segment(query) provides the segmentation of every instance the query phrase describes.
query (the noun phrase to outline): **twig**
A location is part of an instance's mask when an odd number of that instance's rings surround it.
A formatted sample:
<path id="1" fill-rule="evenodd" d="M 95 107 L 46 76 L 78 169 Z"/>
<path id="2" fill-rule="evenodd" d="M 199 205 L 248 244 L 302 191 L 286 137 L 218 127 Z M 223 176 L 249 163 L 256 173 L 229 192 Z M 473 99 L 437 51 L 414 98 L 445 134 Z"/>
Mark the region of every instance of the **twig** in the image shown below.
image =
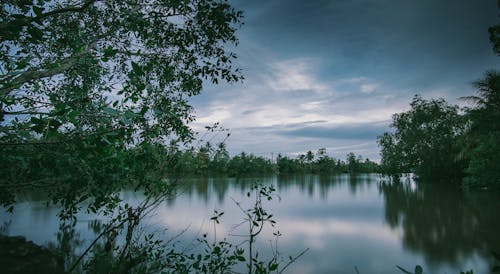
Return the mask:
<path id="1" fill-rule="evenodd" d="M 280 272 L 279 270 L 279 274 L 283 273 L 286 268 L 293 263 L 299 258 L 303 255 L 308 251 L 309 251 L 309 248 L 306 248 L 305 250 L 300 253 L 300 254 L 295 257 L 292 258 L 281 270 Z"/>

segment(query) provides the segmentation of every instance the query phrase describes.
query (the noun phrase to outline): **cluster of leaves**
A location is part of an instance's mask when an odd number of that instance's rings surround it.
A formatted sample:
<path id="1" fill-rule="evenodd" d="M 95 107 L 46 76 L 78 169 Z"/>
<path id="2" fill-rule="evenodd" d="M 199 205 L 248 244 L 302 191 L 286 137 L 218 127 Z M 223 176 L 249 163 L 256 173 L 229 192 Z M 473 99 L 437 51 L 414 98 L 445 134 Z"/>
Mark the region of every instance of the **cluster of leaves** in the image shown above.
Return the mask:
<path id="1" fill-rule="evenodd" d="M 422 177 L 446 178 L 458 176 L 463 168 L 463 164 L 454 160 L 460 149 L 458 141 L 465 131 L 465 119 L 459 114 L 457 106 L 449 106 L 444 99 L 425 100 L 419 96 L 415 96 L 410 104 L 411 110 L 393 115 L 393 121 L 391 126 L 397 130 L 392 133 L 386 133 L 379 137 L 378 141 L 382 149 L 382 164 L 385 172 L 391 174 L 407 172 L 413 172 Z"/>
<path id="2" fill-rule="evenodd" d="M 463 141 L 464 145 L 463 155 L 468 160 L 468 165 L 466 171 L 469 176 L 464 180 L 465 186 L 478 187 L 492 186 L 500 189 L 500 161 L 498 155 L 500 155 L 500 71 L 489 71 L 484 78 L 476 82 L 477 96 L 466 97 L 474 103 L 473 107 L 467 108 L 466 113 L 469 123 L 469 127 Z"/>
<path id="3" fill-rule="evenodd" d="M 172 1 L 150 0 L 146 1 L 62 0 L 40 0 L 32 1 L 6 0 L 0 6 L 0 162 L 0 201 L 5 207 L 14 203 L 16 191 L 25 188 L 45 190 L 55 202 L 62 204 L 66 212 L 74 213 L 82 202 L 90 200 L 89 210 L 95 211 L 99 208 L 118 205 L 117 193 L 120 188 L 148 189 L 149 184 L 159 184 L 166 175 L 165 140 L 175 139 L 181 142 L 190 142 L 194 135 L 188 124 L 195 118 L 187 99 L 200 93 L 203 81 L 239 81 L 242 77 L 239 70 L 232 65 L 236 57 L 227 46 L 237 44 L 235 33 L 241 24 L 242 12 L 235 10 L 226 0 Z"/>

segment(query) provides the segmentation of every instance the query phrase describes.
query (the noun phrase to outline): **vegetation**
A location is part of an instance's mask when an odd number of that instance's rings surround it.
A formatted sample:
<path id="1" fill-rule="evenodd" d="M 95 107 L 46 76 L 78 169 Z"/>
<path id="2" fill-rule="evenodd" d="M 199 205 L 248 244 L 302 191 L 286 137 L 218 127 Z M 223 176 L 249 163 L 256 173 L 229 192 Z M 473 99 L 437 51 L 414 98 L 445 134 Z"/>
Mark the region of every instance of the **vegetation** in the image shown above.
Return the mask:
<path id="1" fill-rule="evenodd" d="M 500 188 L 500 171 L 498 167 L 500 163 L 498 156 L 500 152 L 500 126 L 498 122 L 500 119 L 500 72 L 496 71 L 488 71 L 484 78 L 475 83 L 477 90 L 477 95 L 465 98 L 473 102 L 473 106 L 466 109 L 466 117 L 469 121 L 468 130 L 464 136 L 464 144 L 463 157 L 467 159 L 469 163 L 465 172 L 469 175 L 464 182 L 467 186 L 476 187 L 481 187 L 490 186 Z"/>
<path id="2" fill-rule="evenodd" d="M 347 173 L 373 173 L 378 172 L 378 164 L 367 159 L 363 160 L 363 156 L 359 155 L 357 156 L 352 152 L 348 154 L 345 161 L 327 156 L 326 149 L 322 148 L 317 151 L 316 156 L 313 152 L 309 151 L 305 154 L 300 154 L 294 159 L 284 156 L 278 155 L 277 162 L 278 169 L 281 174 L 306 173 L 324 174 Z"/>
<path id="3" fill-rule="evenodd" d="M 409 111 L 393 115 L 392 127 L 397 130 L 393 133 L 386 133 L 379 137 L 379 143 L 382 148 L 382 162 L 385 172 L 396 173 L 413 172 L 422 177 L 452 178 L 459 177 L 464 165 L 462 161 L 454 159 L 460 150 L 459 141 L 465 130 L 464 119 L 459 115 L 457 106 L 450 106 L 442 99 L 423 100 L 420 96 L 415 96 L 410 104 L 411 108 Z"/>
<path id="4" fill-rule="evenodd" d="M 383 172 L 394 175 L 405 173 L 414 173 L 420 178 L 453 179 L 465 177 L 461 185 L 469 187 L 500 187 L 500 174 L 497 168 L 500 164 L 497 156 L 500 151 L 500 129 L 497 122 L 500 117 L 500 73 L 493 71 L 488 71 L 484 78 L 476 82 L 477 95 L 463 98 L 473 102 L 472 106 L 460 110 L 458 106 L 451 106 L 443 99 L 424 100 L 419 96 L 414 97 L 409 111 L 393 115 L 392 127 L 396 130 L 392 133 L 385 133 L 377 138 L 381 149 L 382 159 L 381 163 Z"/>
<path id="5" fill-rule="evenodd" d="M 198 148 L 192 146 L 194 135 L 188 124 L 195 119 L 189 98 L 200 94 L 204 82 L 237 82 L 244 78 L 233 64 L 236 56 L 229 48 L 237 44 L 236 30 L 241 26 L 242 15 L 225 0 L 140 0 L 117 1 L 91 0 L 6 0 L 0 6 L 0 163 L 0 204 L 12 212 L 18 193 L 26 189 L 46 193 L 53 203 L 61 206 L 61 231 L 55 251 L 65 251 L 63 268 L 68 272 L 111 273 L 186 273 L 190 272 L 213 273 L 230 271 L 235 265 L 243 264 L 249 273 L 281 273 L 303 253 L 286 261 L 278 256 L 276 242 L 273 257 L 266 261 L 258 257 L 253 245 L 265 224 L 273 226 L 275 220 L 263 207 L 262 201 L 273 199 L 274 188 L 259 186 L 247 195 L 256 199 L 251 209 L 241 208 L 248 231 L 248 251 L 225 241 L 199 239 L 205 250 L 191 254 L 182 253 L 151 235 L 142 235 L 139 230 L 140 221 L 175 190 L 178 177 L 189 175 L 227 175 L 313 173 L 322 174 L 379 172 L 378 164 L 353 153 L 348 154 L 345 161 L 328 156 L 324 148 L 292 158 L 280 154 L 276 160 L 243 153 L 231 158 L 223 142 L 215 147 L 208 143 Z M 478 95 L 466 98 L 474 103 L 462 111 L 440 99 L 426 100 L 415 96 L 409 112 L 394 115 L 393 126 L 397 131 L 380 136 L 383 170 L 390 174 L 413 172 L 422 177 L 455 178 L 467 174 L 464 185 L 472 187 L 500 187 L 499 155 L 500 151 L 500 73 L 491 70 L 476 84 Z M 97 236 L 93 242 L 79 254 L 70 254 L 77 213 L 82 210 L 105 217 L 108 222 L 91 224 Z M 145 199 L 135 206 L 124 203 L 118 193 L 125 188 L 144 193 Z M 490 29 L 494 50 L 498 53 L 498 25 Z M 216 212 L 211 221 L 218 223 L 223 213 Z"/>
<path id="6" fill-rule="evenodd" d="M 367 159 L 363 160 L 361 155 L 356 156 L 354 153 L 349 153 L 345 161 L 328 156 L 324 148 L 318 150 L 316 154 L 311 151 L 293 158 L 279 154 L 275 160 L 243 152 L 235 156 L 231 157 L 226 149 L 225 143 L 218 144 L 215 149 L 211 143 L 207 143 L 199 148 L 190 147 L 192 148 L 182 150 L 175 146 L 170 146 L 167 153 L 168 160 L 172 174 L 181 175 L 226 175 L 232 177 L 248 175 L 269 174 L 277 173 L 282 174 L 310 173 L 319 174 L 353 173 L 373 173 L 378 172 L 378 164 Z"/>
<path id="7" fill-rule="evenodd" d="M 390 133 L 385 133 L 378 137 L 382 158 L 381 165 L 384 173 L 398 176 L 402 173 L 414 173 L 420 178 L 452 179 L 465 177 L 462 181 L 463 186 L 472 188 L 485 187 L 500 188 L 500 161 L 498 157 L 500 150 L 500 126 L 498 122 L 500 118 L 500 72 L 492 70 L 486 72 L 483 78 L 475 82 L 476 95 L 462 98 L 473 104 L 460 110 L 458 106 L 449 105 L 444 99 L 436 99 L 426 100 L 416 95 L 410 104 L 411 108 L 409 111 L 393 115 L 393 121 L 391 125 L 396 131 Z M 500 56 L 499 37 L 500 25 L 489 28 L 491 42 L 495 53 Z"/>
<path id="8" fill-rule="evenodd" d="M 93 224 L 97 237 L 81 254 L 71 256 L 65 262 L 64 269 L 71 271 L 120 273 L 130 269 L 143 273 L 169 269 L 173 272 L 223 272 L 244 258 L 243 251 L 226 242 L 208 244 L 204 254 L 162 253 L 168 249 L 151 235 L 137 240 L 139 221 L 174 191 L 177 177 L 187 174 L 228 174 L 232 176 L 244 174 L 278 172 L 277 164 L 265 158 L 243 153 L 231 158 L 222 143 L 214 149 L 208 144 L 198 149 L 178 149 L 190 145 L 194 137 L 188 123 L 195 119 L 188 98 L 200 94 L 204 80 L 214 83 L 240 81 L 243 77 L 233 63 L 236 56 L 228 48 L 237 44 L 236 31 L 241 25 L 242 13 L 236 10 L 225 0 L 177 1 L 113 1 L 89 0 L 77 2 L 66 0 L 12 1 L 0 5 L 0 176 L 0 203 L 11 212 L 16 201 L 16 195 L 26 189 L 47 194 L 53 203 L 61 206 L 61 230 L 71 232 L 76 222 L 76 213 L 82 210 L 102 216 L 109 220 L 106 224 Z M 248 268 L 251 273 L 281 272 L 277 256 L 268 263 L 257 260 L 256 251 L 252 251 L 252 243 L 265 222 L 274 222 L 257 203 L 251 211 L 245 211 L 246 218 L 251 223 Z M 118 192 L 124 188 L 142 192 L 146 198 L 136 207 L 123 203 Z M 70 251 L 71 242 L 63 232 L 58 250 Z M 258 198 L 267 193 L 268 189 L 257 189 Z"/>
<path id="9" fill-rule="evenodd" d="M 124 187 L 143 189 L 148 193 L 160 186 L 166 175 L 165 141 L 186 143 L 193 139 L 193 133 L 187 124 L 195 118 L 186 99 L 200 93 L 203 81 L 239 81 L 242 77 L 232 63 L 236 57 L 227 47 L 238 42 L 235 33 L 241 23 L 242 13 L 234 9 L 224 0 L 180 1 L 111 1 L 91 0 L 78 2 L 65 0 L 55 1 L 7 1 L 0 6 L 0 156 L 0 201 L 5 207 L 13 204 L 16 190 L 24 188 L 47 190 L 54 202 L 62 205 L 68 218 L 83 204 L 88 204 L 89 211 L 118 206 L 117 190 Z"/>

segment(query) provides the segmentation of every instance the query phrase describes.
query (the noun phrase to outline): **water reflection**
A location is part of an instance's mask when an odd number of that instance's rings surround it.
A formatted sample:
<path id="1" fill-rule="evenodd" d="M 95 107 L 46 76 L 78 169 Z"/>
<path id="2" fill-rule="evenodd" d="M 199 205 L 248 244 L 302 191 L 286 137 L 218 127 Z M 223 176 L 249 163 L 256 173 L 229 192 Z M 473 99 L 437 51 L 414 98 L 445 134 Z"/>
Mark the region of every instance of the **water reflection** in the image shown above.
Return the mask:
<path id="1" fill-rule="evenodd" d="M 393 228 L 401 227 L 403 232 L 402 242 L 405 248 L 424 255 L 428 264 L 432 267 L 446 262 L 455 266 L 460 266 L 464 259 L 477 254 L 488 258 L 490 250 L 498 250 L 499 244 L 500 219 L 498 217 L 499 204 L 497 195 L 485 193 L 480 193 L 465 195 L 458 189 L 442 184 L 419 184 L 415 187 L 407 183 L 383 183 L 379 185 L 382 191 L 385 203 L 385 220 Z"/>
<path id="2" fill-rule="evenodd" d="M 205 203 L 209 203 L 210 199 L 215 196 L 220 203 L 227 199 L 226 195 L 230 189 L 238 190 L 242 193 L 246 192 L 249 186 L 253 183 L 259 183 L 272 184 L 276 185 L 278 189 L 285 191 L 291 188 L 298 189 L 303 195 L 307 195 L 310 198 L 317 195 L 324 200 L 328 199 L 328 195 L 336 188 L 342 188 L 348 186 L 351 194 L 356 194 L 357 189 L 365 187 L 378 178 L 378 175 L 372 174 L 360 174 L 322 175 L 302 174 L 304 175 L 283 175 L 267 177 L 241 178 L 229 178 L 225 177 L 215 178 L 199 178 L 188 180 L 183 180 L 179 185 L 178 196 L 186 195 L 190 198 L 195 196 Z"/>
<path id="3" fill-rule="evenodd" d="M 355 266 L 363 273 L 398 273 L 395 264 L 412 268 L 418 263 L 431 273 L 455 273 L 473 268 L 476 273 L 486 273 L 493 264 L 489 254 L 490 250 L 500 251 L 499 195 L 492 193 L 464 193 L 450 186 L 431 184 L 416 184 L 412 182 L 388 183 L 377 174 L 343 175 L 324 176 L 311 175 L 289 176 L 278 176 L 255 178 L 208 178 L 179 181 L 179 192 L 156 211 L 152 224 L 157 229 L 168 227 L 172 235 L 187 228 L 192 227 L 182 238 L 185 243 L 191 241 L 202 232 L 212 232 L 209 220 L 214 208 L 225 211 L 223 223 L 217 230 L 220 234 L 231 234 L 233 225 L 241 222 L 241 214 L 232 200 L 244 201 L 249 187 L 254 182 L 276 185 L 281 202 L 268 204 L 270 211 L 275 214 L 279 229 L 284 235 L 280 245 L 282 253 L 291 255 L 308 247 L 310 251 L 290 269 L 290 273 L 355 273 Z M 57 212 L 56 208 L 42 206 L 43 197 L 33 196 L 25 199 L 40 202 L 22 203 L 13 216 L 0 213 L 1 220 L 11 220 L 11 234 L 20 234 L 39 239 L 37 243 L 45 243 L 50 236 L 46 234 L 55 235 L 58 220 L 54 217 Z M 123 197 L 129 204 L 142 198 L 131 192 L 123 192 Z M 69 247 L 71 242 L 60 234 L 57 238 L 61 247 Z M 92 232 L 82 232 L 83 223 L 78 229 L 82 239 L 91 239 Z M 268 249 L 270 244 L 264 240 L 259 243 L 261 248 Z M 91 216 L 80 216 L 82 220 L 87 220 L 92 220 Z M 33 227 L 44 228 L 39 231 L 32 231 Z"/>

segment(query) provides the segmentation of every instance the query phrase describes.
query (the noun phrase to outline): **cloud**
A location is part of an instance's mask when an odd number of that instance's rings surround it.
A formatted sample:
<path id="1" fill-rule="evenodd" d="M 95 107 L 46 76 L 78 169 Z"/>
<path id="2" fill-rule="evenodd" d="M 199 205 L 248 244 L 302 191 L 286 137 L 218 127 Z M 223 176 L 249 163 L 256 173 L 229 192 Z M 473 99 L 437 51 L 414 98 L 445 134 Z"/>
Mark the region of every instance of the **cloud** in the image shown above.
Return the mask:
<path id="1" fill-rule="evenodd" d="M 269 64 L 271 71 L 271 75 L 266 77 L 268 86 L 277 91 L 294 91 L 298 90 L 307 91 L 325 91 L 329 86 L 321 82 L 313 76 L 317 65 L 313 59 L 305 58 L 297 58 L 299 59 L 294 59 L 275 62 Z"/>
<path id="2" fill-rule="evenodd" d="M 360 90 L 364 93 L 369 94 L 375 91 L 379 85 L 377 84 L 372 83 L 370 84 L 363 84 L 360 86 Z"/>
<path id="3" fill-rule="evenodd" d="M 362 124 L 352 124 L 337 126 L 333 126 L 329 127 L 325 126 L 308 126 L 295 129 L 291 130 L 287 130 L 280 132 L 281 135 L 298 137 L 319 138 L 345 139 L 354 140 L 376 140 L 376 137 L 386 131 L 387 131 L 387 123 L 364 123 Z"/>
<path id="4" fill-rule="evenodd" d="M 204 131 L 204 126 L 219 122 L 225 128 L 230 130 L 231 136 L 226 142 L 229 152 L 233 155 L 243 151 L 269 157 L 279 153 L 293 156 L 306 151 L 327 148 L 329 153 L 341 158 L 350 151 L 375 160 L 379 159 L 376 136 L 386 131 L 392 114 L 405 108 L 410 97 L 391 95 L 391 88 L 384 85 L 382 81 L 359 75 L 352 75 L 348 77 L 339 77 L 328 80 L 321 79 L 316 72 L 321 69 L 320 63 L 312 58 L 282 59 L 271 58 L 272 62 L 264 62 L 260 59 L 254 60 L 248 56 L 246 79 L 243 84 L 210 87 L 207 94 L 195 107 L 198 120 L 193 124 L 197 130 Z M 377 91 L 359 96 L 362 85 L 376 85 Z M 223 140 L 225 136 L 220 135 L 212 141 Z M 293 80 L 286 79 L 289 74 Z M 298 88 L 291 84 L 296 83 Z"/>

